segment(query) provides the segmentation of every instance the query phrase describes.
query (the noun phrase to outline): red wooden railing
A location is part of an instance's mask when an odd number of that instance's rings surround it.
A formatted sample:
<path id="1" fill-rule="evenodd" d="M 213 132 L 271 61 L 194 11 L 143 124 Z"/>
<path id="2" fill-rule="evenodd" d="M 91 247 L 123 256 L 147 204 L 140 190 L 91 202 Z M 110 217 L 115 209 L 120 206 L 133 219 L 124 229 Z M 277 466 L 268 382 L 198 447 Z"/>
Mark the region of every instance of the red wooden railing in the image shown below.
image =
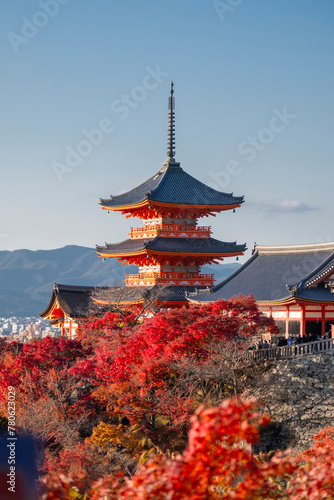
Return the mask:
<path id="1" fill-rule="evenodd" d="M 167 237 L 172 235 L 175 237 L 187 237 L 208 238 L 212 233 L 210 226 L 204 226 L 173 224 L 159 224 L 155 225 L 146 225 L 142 227 L 131 227 L 129 234 L 131 238 L 138 238 L 158 236 L 165 236 Z"/>
<path id="2" fill-rule="evenodd" d="M 126 286 L 137 286 L 142 283 L 146 285 L 162 284 L 171 284 L 175 286 L 194 285 L 213 286 L 214 280 L 214 274 L 184 273 L 178 273 L 172 272 L 152 273 L 149 272 L 135 275 L 126 275 Z"/>

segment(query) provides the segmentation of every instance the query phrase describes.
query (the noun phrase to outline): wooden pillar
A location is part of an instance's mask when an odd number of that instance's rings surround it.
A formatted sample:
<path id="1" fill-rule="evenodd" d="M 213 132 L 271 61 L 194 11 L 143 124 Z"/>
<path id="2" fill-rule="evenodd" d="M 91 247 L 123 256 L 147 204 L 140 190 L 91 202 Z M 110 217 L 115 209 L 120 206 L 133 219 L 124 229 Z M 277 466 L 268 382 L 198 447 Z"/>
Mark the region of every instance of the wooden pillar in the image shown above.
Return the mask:
<path id="1" fill-rule="evenodd" d="M 286 306 L 286 327 L 285 338 L 288 338 L 289 336 L 289 306 Z"/>
<path id="2" fill-rule="evenodd" d="M 69 338 L 71 341 L 72 337 L 72 322 L 73 321 L 69 320 Z"/>
<path id="3" fill-rule="evenodd" d="M 65 332 L 64 323 L 64 321 L 62 321 L 61 326 L 61 336 L 64 336 Z"/>
<path id="4" fill-rule="evenodd" d="M 325 328 L 326 324 L 325 326 L 325 305 L 322 305 L 322 315 L 321 322 L 322 320 L 321 330 L 321 334 L 322 336 L 326 333 Z"/>
<path id="5" fill-rule="evenodd" d="M 303 305 L 301 305 L 301 312 L 300 329 L 300 336 L 304 336 L 305 334 L 305 306 Z"/>

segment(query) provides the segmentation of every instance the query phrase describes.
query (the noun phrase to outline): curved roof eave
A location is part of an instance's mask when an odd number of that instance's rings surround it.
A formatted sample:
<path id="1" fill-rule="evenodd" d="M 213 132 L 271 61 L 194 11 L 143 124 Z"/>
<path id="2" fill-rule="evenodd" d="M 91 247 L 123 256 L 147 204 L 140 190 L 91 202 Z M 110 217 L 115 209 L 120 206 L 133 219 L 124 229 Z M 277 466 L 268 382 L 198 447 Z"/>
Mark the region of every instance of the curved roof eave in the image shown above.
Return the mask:
<path id="1" fill-rule="evenodd" d="M 160 203 L 185 205 L 196 206 L 240 206 L 244 201 L 244 196 L 236 197 L 231 193 L 220 192 L 208 186 L 187 173 L 181 168 L 179 163 L 169 163 L 167 167 L 163 167 L 159 172 L 137 187 L 127 192 L 117 196 L 111 196 L 110 199 L 101 199 L 100 203 L 105 209 L 120 208 L 118 209 L 135 207 L 139 204 L 149 201 Z"/>
<path id="2" fill-rule="evenodd" d="M 52 291 L 51 297 L 49 303 L 43 312 L 39 313 L 39 316 L 43 318 L 44 318 L 49 314 L 57 299 L 57 297 L 56 292 L 55 287 Z"/>
<path id="3" fill-rule="evenodd" d="M 158 172 L 138 186 L 126 192 L 119 195 L 110 195 L 110 199 L 100 199 L 100 205 L 108 207 L 109 206 L 126 206 L 130 204 L 132 199 L 136 200 L 131 203 L 136 204 L 146 200 L 150 192 L 155 189 L 161 181 L 164 176 L 166 170 L 163 166 Z M 119 204 L 117 203 L 123 199 L 124 201 Z"/>
<path id="4" fill-rule="evenodd" d="M 199 254 L 241 254 L 247 249 L 245 244 L 238 245 L 234 242 L 225 242 L 211 238 L 196 239 L 192 238 L 166 238 L 157 236 L 152 239 L 129 239 L 119 243 L 113 244 L 107 244 L 103 247 L 98 245 L 96 248 L 97 253 L 102 254 L 125 255 L 131 253 L 131 254 L 144 251 L 159 252 L 184 253 Z"/>

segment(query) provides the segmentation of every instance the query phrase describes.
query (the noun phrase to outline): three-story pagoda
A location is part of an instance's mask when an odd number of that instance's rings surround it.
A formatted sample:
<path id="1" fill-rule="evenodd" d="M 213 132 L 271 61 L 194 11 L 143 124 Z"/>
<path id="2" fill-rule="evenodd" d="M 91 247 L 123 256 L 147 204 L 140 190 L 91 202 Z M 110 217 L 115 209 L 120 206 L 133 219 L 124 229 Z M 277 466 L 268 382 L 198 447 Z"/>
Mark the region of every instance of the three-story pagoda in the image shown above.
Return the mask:
<path id="1" fill-rule="evenodd" d="M 243 254 L 246 249 L 245 244 L 238 245 L 234 242 L 224 242 L 211 237 L 212 232 L 210 226 L 199 226 L 197 220 L 202 217 L 239 207 L 243 201 L 243 197 L 236 197 L 231 194 L 220 192 L 202 183 L 184 171 L 175 159 L 175 105 L 173 83 L 171 83 L 169 103 L 168 137 L 167 146 L 167 160 L 156 174 L 139 186 L 126 193 L 99 201 L 103 210 L 120 212 L 127 217 L 137 217 L 144 220 L 143 227 L 132 227 L 129 234 L 130 238 L 119 243 L 111 243 L 95 247 L 99 257 L 116 258 L 126 264 L 134 264 L 140 268 L 138 274 L 127 276 L 125 281 L 128 292 L 126 302 L 140 302 L 144 293 L 161 286 L 158 301 L 166 307 L 179 306 L 187 303 L 186 294 L 196 288 L 212 287 L 214 283 L 214 274 L 201 274 L 200 269 L 203 264 L 219 263 L 226 257 L 235 257 Z"/>

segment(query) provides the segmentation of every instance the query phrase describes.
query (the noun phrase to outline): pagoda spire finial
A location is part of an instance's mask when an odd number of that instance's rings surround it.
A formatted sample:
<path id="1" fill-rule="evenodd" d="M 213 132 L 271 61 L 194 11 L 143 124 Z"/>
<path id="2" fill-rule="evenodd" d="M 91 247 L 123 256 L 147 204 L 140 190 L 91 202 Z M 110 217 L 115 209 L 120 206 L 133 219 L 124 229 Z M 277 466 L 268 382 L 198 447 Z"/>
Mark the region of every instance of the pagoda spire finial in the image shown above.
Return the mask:
<path id="1" fill-rule="evenodd" d="M 167 161 L 174 162 L 175 160 L 174 156 L 175 156 L 175 111 L 174 84 L 172 80 L 171 82 L 170 88 L 169 107 L 168 127 L 167 142 Z"/>

